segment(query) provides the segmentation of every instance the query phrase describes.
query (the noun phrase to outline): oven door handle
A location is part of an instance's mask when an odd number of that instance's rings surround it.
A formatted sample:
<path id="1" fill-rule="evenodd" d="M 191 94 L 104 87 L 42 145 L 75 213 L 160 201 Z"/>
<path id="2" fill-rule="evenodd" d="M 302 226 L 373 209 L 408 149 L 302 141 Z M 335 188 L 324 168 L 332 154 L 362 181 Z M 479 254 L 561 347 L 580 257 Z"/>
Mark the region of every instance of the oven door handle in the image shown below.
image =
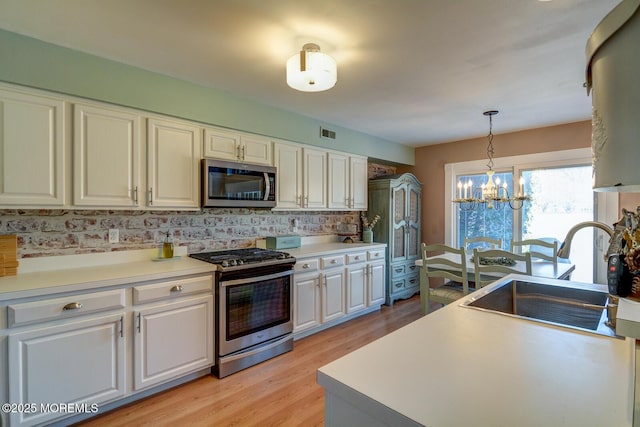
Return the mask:
<path id="1" fill-rule="evenodd" d="M 262 281 L 270 280 L 293 275 L 293 270 L 287 270 L 287 271 L 266 275 L 257 276 L 246 278 L 233 280 L 223 281 L 219 282 L 221 287 L 226 287 L 240 285 Z"/>

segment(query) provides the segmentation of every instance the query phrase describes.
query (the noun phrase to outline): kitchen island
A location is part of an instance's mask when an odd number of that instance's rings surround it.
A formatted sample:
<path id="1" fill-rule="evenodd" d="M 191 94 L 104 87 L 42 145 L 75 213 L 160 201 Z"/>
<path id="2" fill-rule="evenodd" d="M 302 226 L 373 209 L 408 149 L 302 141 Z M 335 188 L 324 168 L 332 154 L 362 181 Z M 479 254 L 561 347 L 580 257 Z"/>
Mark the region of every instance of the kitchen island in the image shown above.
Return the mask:
<path id="1" fill-rule="evenodd" d="M 569 426 L 573 427 L 632 426 L 634 408 L 635 340 L 603 336 L 472 309 L 453 303 L 406 326 L 319 369 L 316 381 L 326 389 L 325 420 L 327 426 L 443 426 L 508 427 Z"/>

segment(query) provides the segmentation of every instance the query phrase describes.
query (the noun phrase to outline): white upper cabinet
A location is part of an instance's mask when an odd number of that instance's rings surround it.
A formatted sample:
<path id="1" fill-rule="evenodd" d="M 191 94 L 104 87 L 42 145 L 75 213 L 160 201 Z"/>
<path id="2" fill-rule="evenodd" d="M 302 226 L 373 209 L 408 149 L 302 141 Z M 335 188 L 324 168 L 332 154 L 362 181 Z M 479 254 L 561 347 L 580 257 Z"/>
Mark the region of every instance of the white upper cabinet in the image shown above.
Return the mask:
<path id="1" fill-rule="evenodd" d="M 150 118 L 148 122 L 147 171 L 147 205 L 152 208 L 198 209 L 200 196 L 199 167 L 202 154 L 201 128 L 188 122 Z"/>
<path id="2" fill-rule="evenodd" d="M 357 210 L 368 210 L 368 161 L 366 157 L 350 156 L 350 193 L 351 201 L 350 208 Z"/>
<path id="3" fill-rule="evenodd" d="M 141 116 L 128 111 L 83 104 L 74 104 L 73 147 L 73 204 L 79 206 L 104 207 L 138 207 L 139 193 L 142 189 L 141 180 Z"/>
<path id="4" fill-rule="evenodd" d="M 363 157 L 351 156 L 341 153 L 329 152 L 328 156 L 329 168 L 329 202 L 328 207 L 331 209 L 342 209 L 367 210 L 367 182 L 368 172 L 367 159 Z"/>
<path id="5" fill-rule="evenodd" d="M 65 104 L 63 99 L 51 96 L 28 94 L 0 87 L 0 206 L 51 207 L 62 207 L 65 203 Z"/>
<path id="6" fill-rule="evenodd" d="M 204 135 L 205 140 L 204 147 L 204 156 L 223 160 L 236 161 L 267 165 L 273 165 L 273 160 L 272 143 L 270 139 L 262 136 L 242 133 L 224 129 L 214 128 L 205 128 Z"/>
<path id="7" fill-rule="evenodd" d="M 274 164 L 277 169 L 276 185 L 277 207 L 281 208 L 298 209 L 302 207 L 301 197 L 302 195 L 302 183 L 303 179 L 302 170 L 302 147 L 297 145 L 276 143 L 274 146 Z"/>
<path id="8" fill-rule="evenodd" d="M 303 208 L 308 209 L 321 209 L 327 207 L 327 156 L 325 151 L 303 148 L 304 164 L 304 183 Z"/>
<path id="9" fill-rule="evenodd" d="M 277 189 L 277 208 L 318 210 L 327 208 L 327 158 L 326 151 L 307 148 L 293 144 L 274 143 L 275 159 L 274 163 L 277 169 L 276 185 Z"/>

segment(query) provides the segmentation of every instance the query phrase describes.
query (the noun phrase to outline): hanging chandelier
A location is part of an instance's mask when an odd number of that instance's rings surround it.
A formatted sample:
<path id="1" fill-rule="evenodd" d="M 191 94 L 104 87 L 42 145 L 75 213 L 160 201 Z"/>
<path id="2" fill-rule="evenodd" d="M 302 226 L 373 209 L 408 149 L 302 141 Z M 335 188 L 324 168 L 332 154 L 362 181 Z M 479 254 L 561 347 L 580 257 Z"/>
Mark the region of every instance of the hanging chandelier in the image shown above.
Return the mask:
<path id="1" fill-rule="evenodd" d="M 457 197 L 452 201 L 458 204 L 462 210 L 467 210 L 474 209 L 478 207 L 491 209 L 494 208 L 504 208 L 506 205 L 515 210 L 521 209 L 525 201 L 531 201 L 530 197 L 524 193 L 524 179 L 520 176 L 519 185 L 519 190 L 517 195 L 509 194 L 507 181 L 501 184 L 499 177 L 494 178 L 495 171 L 493 170 L 494 164 L 493 158 L 494 154 L 492 126 L 492 117 L 498 114 L 497 110 L 484 111 L 484 115 L 489 117 L 489 128 L 487 152 L 488 161 L 487 165 L 488 169 L 486 173 L 487 177 L 487 181 L 478 188 L 474 188 L 471 179 L 467 182 L 459 181 L 457 185 Z"/>

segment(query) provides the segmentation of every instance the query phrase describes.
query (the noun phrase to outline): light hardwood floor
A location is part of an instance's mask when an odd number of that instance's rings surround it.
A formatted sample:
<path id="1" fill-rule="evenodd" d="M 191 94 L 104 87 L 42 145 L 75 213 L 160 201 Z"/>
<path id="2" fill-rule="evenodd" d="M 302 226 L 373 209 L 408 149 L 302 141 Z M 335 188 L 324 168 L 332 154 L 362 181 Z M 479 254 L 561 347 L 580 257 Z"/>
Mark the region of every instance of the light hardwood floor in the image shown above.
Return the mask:
<path id="1" fill-rule="evenodd" d="M 247 426 L 324 426 L 324 389 L 316 384 L 316 372 L 318 368 L 421 317 L 420 299 L 418 295 L 406 300 L 396 302 L 393 307 L 383 306 L 380 312 L 369 314 L 297 341 L 292 351 L 222 379 L 210 375 L 83 422 L 83 426 Z"/>

